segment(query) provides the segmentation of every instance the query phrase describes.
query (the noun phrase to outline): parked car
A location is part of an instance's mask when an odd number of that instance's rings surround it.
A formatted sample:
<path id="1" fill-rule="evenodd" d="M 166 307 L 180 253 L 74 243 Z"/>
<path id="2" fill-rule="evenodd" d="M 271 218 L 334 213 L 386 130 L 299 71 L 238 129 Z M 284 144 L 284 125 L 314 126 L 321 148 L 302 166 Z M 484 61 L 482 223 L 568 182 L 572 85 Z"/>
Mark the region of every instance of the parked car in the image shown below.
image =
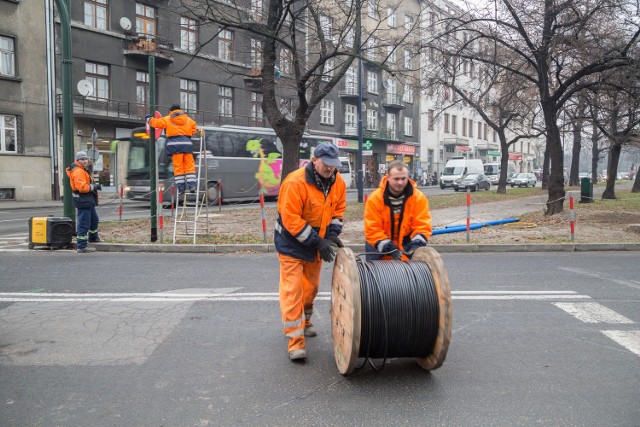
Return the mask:
<path id="1" fill-rule="evenodd" d="M 517 173 L 512 179 L 510 183 L 511 187 L 516 187 L 514 186 L 522 187 L 520 186 L 528 187 L 530 186 L 535 187 L 537 181 L 535 175 L 532 173 Z"/>
<path id="2" fill-rule="evenodd" d="M 472 191 L 476 191 L 482 189 L 489 190 L 491 186 L 490 182 L 486 176 L 482 174 L 468 174 L 454 181 L 453 187 L 455 191 L 464 190 L 468 188 Z"/>

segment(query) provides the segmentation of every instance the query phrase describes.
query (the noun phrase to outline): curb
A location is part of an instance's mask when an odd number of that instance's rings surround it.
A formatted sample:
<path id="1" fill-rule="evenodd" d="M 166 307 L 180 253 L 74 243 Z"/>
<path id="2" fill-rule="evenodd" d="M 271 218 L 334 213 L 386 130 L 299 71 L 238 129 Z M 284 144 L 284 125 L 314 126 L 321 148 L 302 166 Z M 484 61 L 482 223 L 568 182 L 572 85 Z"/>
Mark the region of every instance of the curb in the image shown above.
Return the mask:
<path id="1" fill-rule="evenodd" d="M 498 245 L 478 244 L 430 245 L 441 253 L 481 253 L 494 252 L 498 253 L 513 252 L 587 252 L 600 251 L 604 252 L 613 251 L 640 251 L 640 244 L 630 243 L 586 243 L 584 244 L 508 244 Z M 202 245 L 186 244 L 175 245 L 171 244 L 120 244 L 101 243 L 93 245 L 98 252 L 135 252 L 158 253 L 194 253 L 217 254 L 242 253 L 276 253 L 275 247 L 271 244 L 255 244 L 251 245 L 239 244 Z M 364 245 L 344 245 L 357 253 L 364 253 Z"/>

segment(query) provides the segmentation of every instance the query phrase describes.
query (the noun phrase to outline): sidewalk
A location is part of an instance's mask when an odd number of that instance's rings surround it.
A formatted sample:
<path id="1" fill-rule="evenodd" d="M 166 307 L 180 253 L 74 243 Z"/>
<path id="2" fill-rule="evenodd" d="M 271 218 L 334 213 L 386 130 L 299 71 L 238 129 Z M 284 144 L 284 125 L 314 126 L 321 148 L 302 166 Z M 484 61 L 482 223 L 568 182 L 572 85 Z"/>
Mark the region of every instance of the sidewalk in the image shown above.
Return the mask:
<path id="1" fill-rule="evenodd" d="M 55 207 L 63 208 L 63 201 L 49 200 L 24 201 L 6 200 L 0 200 L 0 211 L 5 210 L 27 209 L 50 208 L 57 208 Z M 116 193 L 110 192 L 100 193 L 100 200 L 105 201 L 117 200 L 120 196 Z M 141 201 L 135 201 L 124 198 L 122 203 L 138 203 Z"/>

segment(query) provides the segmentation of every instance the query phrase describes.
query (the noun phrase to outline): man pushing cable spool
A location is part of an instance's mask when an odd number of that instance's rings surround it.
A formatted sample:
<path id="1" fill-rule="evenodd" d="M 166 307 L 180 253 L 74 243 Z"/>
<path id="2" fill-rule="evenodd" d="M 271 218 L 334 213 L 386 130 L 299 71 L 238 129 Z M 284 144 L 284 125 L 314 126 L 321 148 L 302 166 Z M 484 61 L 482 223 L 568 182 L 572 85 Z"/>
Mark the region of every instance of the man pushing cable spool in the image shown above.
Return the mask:
<path id="1" fill-rule="evenodd" d="M 340 373 L 347 375 L 353 372 L 359 358 L 369 359 L 373 368 L 378 369 L 370 360 L 397 357 L 414 357 L 425 370 L 437 369 L 445 359 L 451 335 L 451 295 L 449 281 L 440 256 L 436 250 L 426 246 L 431 233 L 431 219 L 427 198 L 408 177 L 408 168 L 402 161 L 393 161 L 389 165 L 387 174 L 382 180 L 378 189 L 372 193 L 365 207 L 366 262 L 356 258 L 349 248 L 338 249 L 333 271 L 331 319 L 335 359 Z"/>

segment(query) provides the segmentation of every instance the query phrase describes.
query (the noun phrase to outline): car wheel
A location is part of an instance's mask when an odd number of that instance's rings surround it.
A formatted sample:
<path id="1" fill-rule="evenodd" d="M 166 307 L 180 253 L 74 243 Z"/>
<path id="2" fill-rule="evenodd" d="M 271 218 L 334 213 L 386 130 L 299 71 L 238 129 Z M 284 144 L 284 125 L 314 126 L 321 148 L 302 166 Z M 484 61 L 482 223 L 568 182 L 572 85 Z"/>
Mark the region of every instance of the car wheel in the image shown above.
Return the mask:
<path id="1" fill-rule="evenodd" d="M 207 189 L 206 193 L 207 201 L 208 206 L 212 206 L 218 203 L 219 192 L 218 191 L 217 183 L 213 182 L 209 182 L 207 185 Z"/>
<path id="2" fill-rule="evenodd" d="M 455 188 L 454 186 L 454 191 L 457 192 L 459 191 L 459 188 Z"/>
<path id="3" fill-rule="evenodd" d="M 476 184 L 473 190 L 475 192 L 477 192 L 479 190 L 479 186 L 480 185 Z"/>
<path id="4" fill-rule="evenodd" d="M 440 187 L 440 189 L 444 189 L 445 188 L 444 185 L 441 184 Z"/>

